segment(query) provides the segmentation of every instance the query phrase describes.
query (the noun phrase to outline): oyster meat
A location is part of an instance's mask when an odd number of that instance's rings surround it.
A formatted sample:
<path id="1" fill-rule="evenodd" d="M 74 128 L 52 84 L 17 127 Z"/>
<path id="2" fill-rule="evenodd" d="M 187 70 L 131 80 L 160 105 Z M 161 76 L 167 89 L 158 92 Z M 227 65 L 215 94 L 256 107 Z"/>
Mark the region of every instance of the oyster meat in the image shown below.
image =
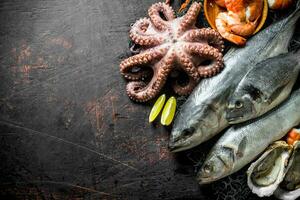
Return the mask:
<path id="1" fill-rule="evenodd" d="M 287 144 L 285 141 L 278 141 L 269 146 L 268 148 L 261 156 L 258 160 L 251 164 L 247 172 L 248 177 L 247 182 L 249 187 L 252 191 L 254 193 L 261 197 L 266 196 L 271 196 L 278 187 L 283 180 L 288 170 L 288 162 L 289 158 L 292 153 L 292 146 Z"/>

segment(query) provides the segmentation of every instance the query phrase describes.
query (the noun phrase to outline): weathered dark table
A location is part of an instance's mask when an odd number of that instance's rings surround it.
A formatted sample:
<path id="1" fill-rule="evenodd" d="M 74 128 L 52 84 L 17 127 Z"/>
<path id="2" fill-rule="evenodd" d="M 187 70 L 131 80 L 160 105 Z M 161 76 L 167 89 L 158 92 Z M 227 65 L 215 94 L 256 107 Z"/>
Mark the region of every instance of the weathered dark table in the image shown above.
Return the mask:
<path id="1" fill-rule="evenodd" d="M 158 124 L 150 125 L 147 121 L 150 105 L 136 104 L 129 100 L 125 92 L 125 83 L 119 73 L 119 61 L 128 56 L 128 32 L 130 24 L 139 18 L 145 16 L 148 7 L 157 0 L 33 0 L 29 1 L 19 0 L 1 0 L 0 5 L 0 76 L 1 80 L 0 89 L 0 194 L 1 198 L 34 199 L 186 199 L 204 199 L 215 198 L 218 192 L 230 191 L 230 187 L 224 183 L 229 182 L 230 178 L 218 184 L 204 187 L 199 187 L 195 179 L 195 155 L 204 153 L 207 146 L 175 155 L 171 154 L 167 148 L 169 134 L 168 130 Z M 243 198 L 249 198 L 250 192 L 245 188 L 240 187 L 241 183 L 236 180 L 232 187 L 245 192 Z"/>

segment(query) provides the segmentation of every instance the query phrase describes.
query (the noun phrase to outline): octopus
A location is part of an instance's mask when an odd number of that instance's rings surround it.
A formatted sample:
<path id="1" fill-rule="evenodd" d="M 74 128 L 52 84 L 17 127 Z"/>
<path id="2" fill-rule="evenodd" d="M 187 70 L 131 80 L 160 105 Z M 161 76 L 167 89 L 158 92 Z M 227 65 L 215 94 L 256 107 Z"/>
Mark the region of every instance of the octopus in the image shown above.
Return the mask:
<path id="1" fill-rule="evenodd" d="M 179 95 L 188 95 L 194 88 L 201 79 L 211 77 L 219 73 L 223 67 L 223 57 L 222 52 L 224 49 L 224 44 L 221 35 L 216 31 L 210 28 L 197 28 L 196 23 L 198 15 L 201 9 L 201 3 L 194 2 L 185 15 L 176 19 L 173 9 L 168 4 L 159 2 L 152 5 L 148 11 L 149 18 L 143 18 L 136 21 L 132 26 L 130 32 L 130 39 L 140 47 L 139 53 L 128 58 L 122 61 L 120 65 L 120 72 L 128 82 L 126 87 L 127 95 L 133 100 L 139 102 L 146 102 L 156 97 L 161 91 L 169 77 L 173 78 L 171 85 L 175 93 Z M 182 74 L 185 74 L 185 81 L 180 80 Z"/>

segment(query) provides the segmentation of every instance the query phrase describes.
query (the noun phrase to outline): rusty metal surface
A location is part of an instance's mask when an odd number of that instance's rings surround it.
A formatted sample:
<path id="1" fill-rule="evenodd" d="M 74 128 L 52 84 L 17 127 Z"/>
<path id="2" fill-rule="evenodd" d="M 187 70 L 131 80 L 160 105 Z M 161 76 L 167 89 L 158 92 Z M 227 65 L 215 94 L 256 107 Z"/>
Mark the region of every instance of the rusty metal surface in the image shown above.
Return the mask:
<path id="1" fill-rule="evenodd" d="M 168 130 L 158 124 L 150 125 L 147 121 L 147 116 L 150 109 L 149 105 L 136 104 L 129 100 L 124 91 L 125 84 L 119 73 L 119 61 L 129 55 L 128 44 L 128 32 L 130 24 L 139 18 L 145 16 L 148 8 L 156 0 L 42 0 L 25 1 L 21 0 L 2 0 L 0 4 L 0 81 L 0 160 L 0 196 L 5 198 L 30 199 L 206 199 L 215 198 L 219 192 L 231 191 L 223 182 L 218 185 L 199 187 L 195 179 L 196 162 L 195 155 L 202 155 L 209 149 L 210 143 L 196 149 L 175 155 L 170 153 L 167 148 L 169 134 Z M 236 182 L 237 189 L 243 189 L 239 180 L 233 178 Z M 244 197 L 250 198 L 249 190 Z"/>

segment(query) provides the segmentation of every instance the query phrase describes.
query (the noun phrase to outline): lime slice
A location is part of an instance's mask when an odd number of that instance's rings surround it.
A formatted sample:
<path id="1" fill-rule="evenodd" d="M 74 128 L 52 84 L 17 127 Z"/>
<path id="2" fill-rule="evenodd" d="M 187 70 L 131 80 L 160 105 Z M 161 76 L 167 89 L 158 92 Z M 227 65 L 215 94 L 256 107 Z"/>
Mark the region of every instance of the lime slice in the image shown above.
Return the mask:
<path id="1" fill-rule="evenodd" d="M 162 125 L 166 125 L 166 126 L 170 125 L 173 120 L 175 114 L 176 108 L 176 101 L 175 97 L 170 97 L 172 98 L 169 98 L 163 110 L 161 118 L 161 123 Z"/>
<path id="2" fill-rule="evenodd" d="M 151 110 L 149 117 L 149 121 L 150 123 L 154 121 L 157 117 L 161 111 L 165 102 L 166 98 L 166 95 L 164 94 L 160 96 L 156 101 L 154 105 Z"/>

